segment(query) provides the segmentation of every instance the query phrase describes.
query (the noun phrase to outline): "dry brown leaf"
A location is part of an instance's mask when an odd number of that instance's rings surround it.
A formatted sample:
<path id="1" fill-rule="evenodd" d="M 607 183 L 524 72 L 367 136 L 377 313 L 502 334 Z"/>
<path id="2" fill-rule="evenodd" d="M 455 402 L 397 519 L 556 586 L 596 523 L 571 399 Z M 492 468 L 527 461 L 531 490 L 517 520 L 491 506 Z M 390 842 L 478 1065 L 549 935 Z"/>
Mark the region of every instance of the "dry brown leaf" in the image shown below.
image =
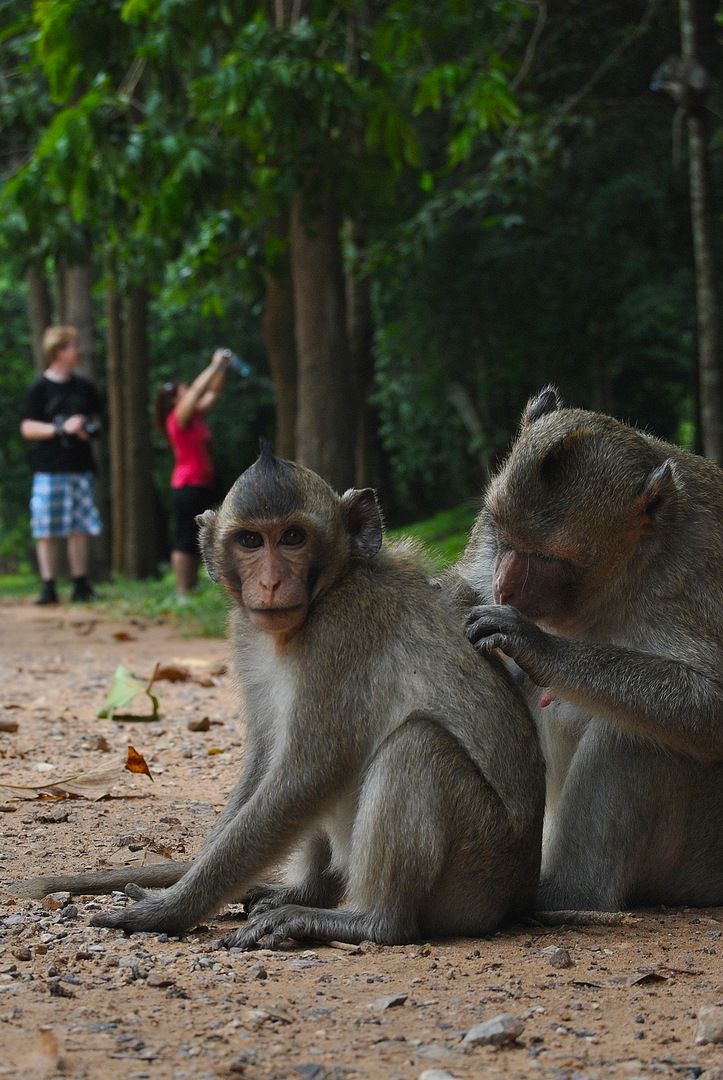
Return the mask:
<path id="1" fill-rule="evenodd" d="M 670 976 L 664 972 L 658 971 L 650 971 L 631 975 L 622 973 L 602 977 L 598 979 L 578 979 L 572 980 L 572 985 L 594 988 L 617 987 L 629 987 L 649 983 L 667 981 Z"/>
<path id="2" fill-rule="evenodd" d="M 144 757 L 131 745 L 129 745 L 125 767 L 129 772 L 147 775 L 153 782 L 153 778 Z"/>
<path id="3" fill-rule="evenodd" d="M 168 849 L 159 850 L 154 844 L 150 843 L 137 850 L 132 851 L 127 847 L 102 860 L 103 865 L 115 867 L 124 866 L 135 868 L 142 866 L 162 864 L 173 860 L 163 852 Z"/>
<path id="4" fill-rule="evenodd" d="M 190 670 L 186 667 L 172 663 L 159 663 L 156 667 L 154 675 L 154 681 L 158 681 L 163 680 L 173 682 L 190 680 L 192 677 Z"/>
<path id="5" fill-rule="evenodd" d="M 121 779 L 125 762 L 116 760 L 72 776 L 44 783 L 31 785 L 20 785 L 0 784 L 0 797 L 30 800 L 53 798 L 58 799 L 72 797 L 97 801 L 108 796 L 113 786 Z"/>
<path id="6" fill-rule="evenodd" d="M 138 638 L 125 631 L 120 630 L 112 633 L 112 637 L 117 641 L 122 642 L 134 641 Z"/>

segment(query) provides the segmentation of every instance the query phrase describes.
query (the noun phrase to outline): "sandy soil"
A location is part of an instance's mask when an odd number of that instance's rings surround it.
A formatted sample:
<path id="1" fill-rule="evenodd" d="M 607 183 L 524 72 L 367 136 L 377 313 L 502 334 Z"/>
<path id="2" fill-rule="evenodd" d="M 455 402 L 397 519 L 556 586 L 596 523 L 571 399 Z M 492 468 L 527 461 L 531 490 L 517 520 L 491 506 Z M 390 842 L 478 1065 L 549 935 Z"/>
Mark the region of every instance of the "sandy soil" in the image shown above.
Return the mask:
<path id="1" fill-rule="evenodd" d="M 224 641 L 181 637 L 173 621 L 112 623 L 100 609 L 65 606 L 49 610 L 26 604 L 0 604 L 0 728 L 0 752 L 0 785 L 26 785 L 28 798 L 0 789 L 0 1077 L 180 1078 L 409 1078 L 478 1077 L 603 1078 L 679 1077 L 723 1080 L 723 1043 L 714 1041 L 723 1013 L 723 909 L 630 912 L 621 925 L 547 928 L 531 923 L 506 929 L 487 939 L 420 942 L 411 946 L 339 948 L 308 943 L 244 954 L 217 949 L 217 940 L 239 921 L 239 911 L 227 911 L 180 939 L 151 934 L 131 936 L 88 926 L 91 912 L 120 898 L 18 900 L 11 883 L 28 876 L 147 857 L 150 849 L 175 858 L 192 857 L 233 784 L 242 751 L 243 733 L 224 674 Z M 185 667 L 197 678 L 157 683 L 161 716 L 152 722 L 97 719 L 118 664 L 148 680 L 157 662 Z M 106 767 L 108 797 L 41 800 L 33 789 Z M 476 1041 L 479 1025 L 505 1014 L 503 1044 Z M 129 744 L 145 757 L 154 780 L 123 769 Z M 207 731 L 188 729 L 208 717 Z M 131 709 L 149 712 L 139 697 Z"/>

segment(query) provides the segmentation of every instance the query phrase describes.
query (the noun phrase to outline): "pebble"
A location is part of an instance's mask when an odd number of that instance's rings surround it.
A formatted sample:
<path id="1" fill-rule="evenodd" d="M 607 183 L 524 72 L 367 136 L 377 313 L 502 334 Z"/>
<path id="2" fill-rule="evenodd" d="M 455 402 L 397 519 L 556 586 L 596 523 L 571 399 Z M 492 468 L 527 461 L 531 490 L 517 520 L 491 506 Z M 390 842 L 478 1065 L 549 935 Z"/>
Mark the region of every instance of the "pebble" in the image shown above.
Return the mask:
<path id="1" fill-rule="evenodd" d="M 513 1044 L 525 1029 L 522 1021 L 508 1014 L 503 1013 L 489 1020 L 476 1025 L 468 1031 L 463 1040 L 463 1044 L 467 1045 L 484 1044 L 500 1046 Z"/>
<path id="2" fill-rule="evenodd" d="M 563 969 L 572 967 L 572 961 L 566 948 L 558 948 L 549 956 L 549 965 Z"/>
<path id="3" fill-rule="evenodd" d="M 695 1040 L 696 1044 L 717 1043 L 723 1043 L 723 1007 L 712 1005 L 702 1005 L 698 1011 L 698 1026 Z"/>
<path id="4" fill-rule="evenodd" d="M 371 1006 L 374 1011 L 383 1011 L 393 1007 L 401 1006 L 407 1001 L 408 995 L 405 993 L 398 993 L 375 999 Z"/>

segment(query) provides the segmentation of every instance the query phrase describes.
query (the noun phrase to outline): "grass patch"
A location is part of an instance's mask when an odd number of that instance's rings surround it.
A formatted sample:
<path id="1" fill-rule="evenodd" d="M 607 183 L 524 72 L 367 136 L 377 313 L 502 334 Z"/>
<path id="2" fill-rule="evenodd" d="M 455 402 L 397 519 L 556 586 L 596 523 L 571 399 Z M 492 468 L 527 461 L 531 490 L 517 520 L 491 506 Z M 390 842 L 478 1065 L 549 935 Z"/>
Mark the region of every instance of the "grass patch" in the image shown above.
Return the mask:
<path id="1" fill-rule="evenodd" d="M 39 583 L 37 578 L 29 573 L 25 574 L 20 574 L 4 575 L 0 576 L 0 599 L 20 599 L 31 596 L 39 592 Z"/>
<path id="2" fill-rule="evenodd" d="M 390 531 L 389 535 L 393 537 L 412 536 L 420 541 L 435 564 L 441 569 L 456 561 L 462 553 L 478 511 L 477 501 L 469 501 L 449 510 L 443 511 L 433 517 L 422 522 L 412 524 Z"/>

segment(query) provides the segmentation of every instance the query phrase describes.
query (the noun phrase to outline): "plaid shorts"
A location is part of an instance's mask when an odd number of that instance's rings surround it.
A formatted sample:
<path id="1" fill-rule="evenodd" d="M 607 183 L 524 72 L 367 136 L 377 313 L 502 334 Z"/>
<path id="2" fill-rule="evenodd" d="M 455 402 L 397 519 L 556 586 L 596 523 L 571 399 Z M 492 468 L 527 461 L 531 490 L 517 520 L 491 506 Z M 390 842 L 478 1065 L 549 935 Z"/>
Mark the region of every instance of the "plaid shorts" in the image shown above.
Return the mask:
<path id="1" fill-rule="evenodd" d="M 32 537 L 36 539 L 52 537 L 65 537 L 74 532 L 97 535 L 102 531 L 102 524 L 94 500 L 95 478 L 93 472 L 81 473 L 34 473 L 30 504 Z"/>

